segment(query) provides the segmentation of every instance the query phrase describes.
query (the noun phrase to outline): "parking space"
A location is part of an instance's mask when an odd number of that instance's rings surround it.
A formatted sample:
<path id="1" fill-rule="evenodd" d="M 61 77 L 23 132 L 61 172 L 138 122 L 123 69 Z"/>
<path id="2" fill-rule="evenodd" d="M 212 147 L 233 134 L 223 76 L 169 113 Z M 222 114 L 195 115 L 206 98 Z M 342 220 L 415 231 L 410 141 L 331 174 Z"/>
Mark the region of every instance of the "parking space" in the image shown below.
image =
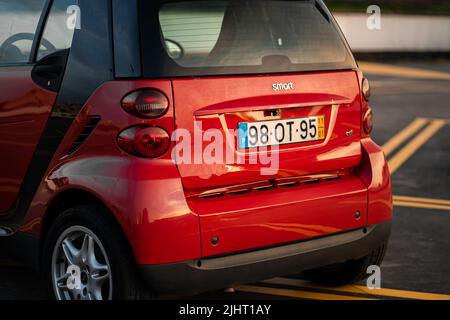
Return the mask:
<path id="1" fill-rule="evenodd" d="M 394 190 L 401 190 L 403 194 L 416 197 L 444 199 L 448 199 L 449 193 L 448 187 L 450 187 L 449 177 L 450 171 L 449 165 L 450 161 L 450 146 L 449 142 L 450 132 L 450 125 L 447 125 L 438 132 L 415 154 L 395 173 L 395 178 L 393 181 Z M 435 172 L 439 174 L 430 175 L 429 172 Z M 442 203 L 449 205 L 450 201 Z"/>
<path id="2" fill-rule="evenodd" d="M 450 64 L 436 65 L 403 65 L 399 68 L 392 67 L 389 75 L 389 66 L 370 65 L 366 73 L 373 84 L 373 97 L 371 104 L 375 113 L 375 129 L 373 137 L 385 149 L 393 176 L 393 187 L 395 211 L 393 231 L 388 251 L 382 269 L 382 290 L 370 290 L 362 283 L 357 285 L 331 289 L 313 285 L 296 276 L 268 280 L 262 283 L 243 286 L 235 288 L 235 292 L 219 292 L 204 294 L 194 298 L 203 299 L 388 299 L 450 299 L 450 278 L 449 274 L 450 254 L 450 142 Z M 11 266 L 0 267 L 0 299 L 45 299 L 44 291 L 36 275 L 28 271 Z"/>

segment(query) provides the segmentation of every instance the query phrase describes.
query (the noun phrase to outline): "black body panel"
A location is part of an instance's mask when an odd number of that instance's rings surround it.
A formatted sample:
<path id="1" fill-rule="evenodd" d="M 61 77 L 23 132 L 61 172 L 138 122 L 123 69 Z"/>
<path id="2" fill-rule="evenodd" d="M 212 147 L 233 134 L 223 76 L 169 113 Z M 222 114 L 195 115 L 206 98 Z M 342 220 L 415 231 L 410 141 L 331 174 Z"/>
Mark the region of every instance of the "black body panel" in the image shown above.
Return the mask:
<path id="1" fill-rule="evenodd" d="M 113 32 L 115 75 L 118 78 L 137 78 L 142 77 L 142 72 L 140 50 L 140 38 L 138 6 L 138 0 L 129 0 L 125 1 L 121 0 L 112 0 L 112 10 Z"/>

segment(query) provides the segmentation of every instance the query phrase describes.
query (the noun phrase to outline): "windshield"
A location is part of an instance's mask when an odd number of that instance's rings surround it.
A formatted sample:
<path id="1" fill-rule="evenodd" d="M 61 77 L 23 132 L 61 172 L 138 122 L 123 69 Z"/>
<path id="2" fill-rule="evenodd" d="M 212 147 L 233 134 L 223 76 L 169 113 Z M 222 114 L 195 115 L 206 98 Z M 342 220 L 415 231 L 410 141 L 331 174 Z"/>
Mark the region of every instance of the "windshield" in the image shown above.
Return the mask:
<path id="1" fill-rule="evenodd" d="M 355 64 L 347 46 L 328 11 L 318 1 L 270 1 L 240 0 L 236 1 L 165 1 L 158 6 L 158 27 L 160 35 L 160 45 L 170 63 L 165 63 L 167 69 L 176 75 L 195 75 L 238 74 L 267 72 L 271 73 L 347 69 L 355 68 Z M 144 35 L 143 42 L 148 41 Z"/>

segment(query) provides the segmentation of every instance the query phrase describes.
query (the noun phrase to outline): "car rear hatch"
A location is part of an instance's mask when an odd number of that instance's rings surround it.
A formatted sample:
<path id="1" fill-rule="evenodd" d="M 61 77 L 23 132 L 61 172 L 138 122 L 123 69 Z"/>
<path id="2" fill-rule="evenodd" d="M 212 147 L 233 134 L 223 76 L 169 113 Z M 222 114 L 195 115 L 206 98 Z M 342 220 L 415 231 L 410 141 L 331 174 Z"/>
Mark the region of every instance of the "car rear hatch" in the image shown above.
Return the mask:
<path id="1" fill-rule="evenodd" d="M 203 192 L 225 186 L 244 184 L 265 180 L 280 179 L 331 172 L 354 167 L 360 162 L 361 155 L 360 138 L 361 121 L 358 82 L 354 71 L 327 72 L 297 75 L 289 75 L 188 79 L 173 79 L 176 126 L 187 131 L 191 138 L 189 147 L 180 136 L 180 147 L 185 147 L 179 153 L 178 166 L 185 188 L 193 192 Z M 238 132 L 239 125 L 264 121 L 283 124 L 281 120 L 304 119 L 313 119 L 318 116 L 324 119 L 323 127 L 324 133 L 320 140 L 314 141 L 281 145 L 276 150 L 260 148 L 239 149 Z M 286 91 L 273 91 L 273 84 L 292 83 L 294 89 Z M 292 125 L 292 130 L 284 123 L 285 135 L 301 135 L 298 131 L 301 127 L 296 123 Z M 217 131 L 222 138 L 214 140 L 207 133 Z"/>
<path id="2" fill-rule="evenodd" d="M 322 1 L 233 1 L 141 1 L 141 8 L 149 19 L 142 20 L 144 54 L 143 66 L 146 77 L 164 77 L 172 79 L 176 130 L 173 157 L 177 164 L 189 205 L 199 216 L 202 233 L 202 254 L 206 257 L 317 237 L 365 226 L 367 191 L 363 183 L 350 173 L 361 161 L 361 115 L 360 92 L 356 71 L 357 66 L 341 33 Z M 152 23 L 151 14 L 157 16 L 158 26 Z M 162 34 L 155 36 L 154 27 L 160 28 Z"/>

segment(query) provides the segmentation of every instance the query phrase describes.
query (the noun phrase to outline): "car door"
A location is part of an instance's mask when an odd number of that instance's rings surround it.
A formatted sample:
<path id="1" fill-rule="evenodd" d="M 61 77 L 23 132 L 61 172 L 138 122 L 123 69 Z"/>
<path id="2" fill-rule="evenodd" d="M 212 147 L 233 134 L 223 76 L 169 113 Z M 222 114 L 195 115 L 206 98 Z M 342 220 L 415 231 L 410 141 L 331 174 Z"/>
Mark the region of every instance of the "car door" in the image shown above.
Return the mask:
<path id="1" fill-rule="evenodd" d="M 74 4 L 74 0 L 0 0 L 0 214 L 11 211 L 18 198 L 21 187 L 31 161 L 55 102 L 62 79 L 73 34 L 73 30 L 66 22 L 70 17 L 67 13 L 67 8 Z"/>

